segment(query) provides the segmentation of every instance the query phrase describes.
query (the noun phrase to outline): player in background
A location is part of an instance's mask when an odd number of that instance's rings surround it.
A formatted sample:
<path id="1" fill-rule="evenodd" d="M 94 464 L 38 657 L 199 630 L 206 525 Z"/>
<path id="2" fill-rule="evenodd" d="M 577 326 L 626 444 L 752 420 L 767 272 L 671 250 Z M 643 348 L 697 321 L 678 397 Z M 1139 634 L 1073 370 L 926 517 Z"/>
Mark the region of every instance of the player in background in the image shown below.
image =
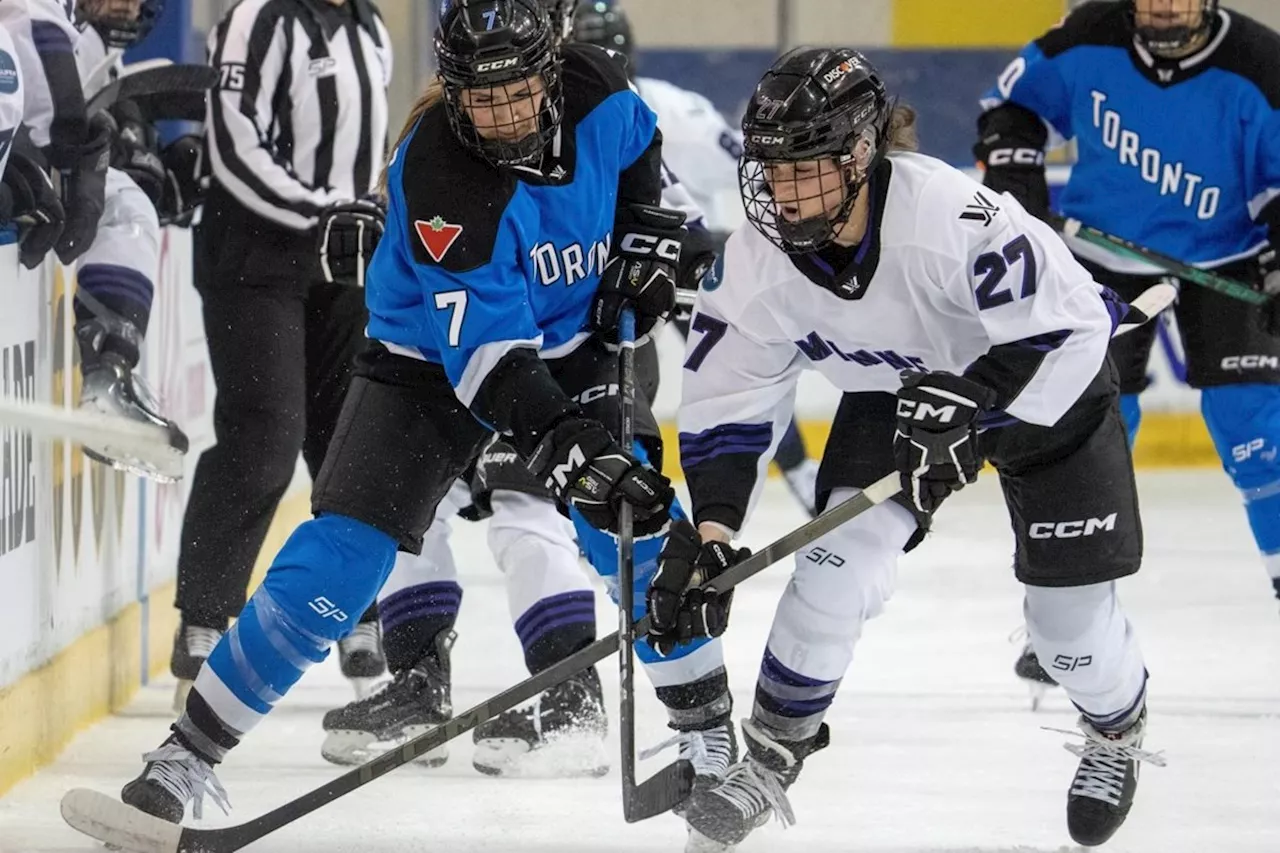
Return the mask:
<path id="1" fill-rule="evenodd" d="M 1123 0 L 1086 3 L 1020 53 L 984 98 L 976 151 L 990 189 L 1011 194 L 1036 216 L 1048 213 L 1048 194 L 1043 163 L 1044 147 L 1075 138 L 1079 155 L 1061 199 L 1062 214 L 1139 244 L 1250 284 L 1271 295 L 1280 288 L 1280 78 L 1280 36 L 1247 16 L 1219 7 L 1217 0 Z M 1188 384 L 1201 390 L 1201 411 L 1226 471 L 1240 491 L 1253 535 L 1277 597 L 1280 593 L 1280 331 L 1276 302 L 1259 309 L 1191 284 L 1182 288 L 1175 313 L 1186 357 Z M 1146 365 L 1157 328 L 1154 323 L 1116 340 L 1110 349 L 1120 371 L 1122 402 L 1131 443 L 1140 424 L 1139 395 L 1146 385 Z M 1130 299 L 1164 274 L 1159 270 L 1067 237 L 1068 245 L 1096 280 Z M 1055 683 L 1027 647 L 1014 668 L 1028 682 Z"/>
<path id="2" fill-rule="evenodd" d="M 664 161 L 678 185 L 684 188 L 705 216 L 701 221 L 691 217 L 687 223 L 693 243 L 686 243 L 680 283 L 684 291 L 692 291 L 723 248 L 724 240 L 745 221 L 737 187 L 737 165 L 742 152 L 742 133 L 730 125 L 706 97 L 663 80 L 638 75 L 632 26 L 623 5 L 612 0 L 582 0 L 574 11 L 574 39 L 612 50 L 626 57 L 633 85 L 656 115 L 664 134 Z M 817 461 L 810 459 L 795 420 L 791 419 L 774 459 L 794 496 L 810 515 L 814 514 Z M 688 311 L 678 311 L 675 326 L 687 341 L 690 334 Z"/>
<path id="3" fill-rule="evenodd" d="M 803 369 L 817 370 L 844 392 L 818 479 L 819 505 L 843 501 L 896 469 L 902 474 L 903 493 L 820 538 L 800 553 L 772 625 L 749 718 L 741 723 L 746 755 L 717 785 L 696 787 L 686 808 L 691 850 L 729 850 L 772 814 L 794 820 L 786 795 L 808 756 L 828 743 L 823 717 L 844 677 L 865 621 L 879 614 L 892 592 L 898 555 L 921 541 L 938 506 L 990 461 L 1000 475 L 1017 543 L 1014 574 L 1026 587 L 1026 619 L 1035 647 L 1048 658 L 1090 662 L 1062 676 L 1086 737 L 1067 800 L 1067 826 L 1078 844 L 1100 845 L 1120 827 L 1133 800 L 1146 721 L 1144 664 L 1132 627 L 1119 606 L 1114 581 L 1139 570 L 1142 546 L 1136 488 L 1107 345 L 1128 307 L 1091 279 L 1049 228 L 1008 199 L 984 205 L 982 188 L 956 169 L 915 152 L 914 113 L 888 96 L 875 69 L 854 49 L 798 48 L 775 61 L 748 103 L 740 183 L 750 227 L 736 232 L 727 243 L 723 278 L 701 288 L 695 309 L 705 333 L 690 341 L 679 417 L 681 454 L 692 500 L 693 523 L 674 522 L 648 597 L 658 648 L 725 629 L 731 597 L 704 594 L 696 585 L 741 558 L 729 542 L 744 528 Z M 1040 539 L 1029 534 L 1042 519 L 1115 519 L 1086 538 Z"/>
<path id="4" fill-rule="evenodd" d="M 439 76 L 416 104 L 387 170 L 388 224 L 366 281 L 371 345 L 360 361 L 312 498 L 316 518 L 300 526 L 281 550 L 263 582 L 201 670 L 182 717 L 121 796 L 130 805 L 174 822 L 208 790 L 222 797 L 212 769 L 336 641 L 347 634 L 386 580 L 398 549 L 417 551 L 439 501 L 496 430 L 509 433 L 518 453 L 568 508 L 588 560 L 607 579 L 617 577 L 616 516 L 624 500 L 636 509 L 636 589 L 646 589 L 670 520 L 683 517 L 668 481 L 660 475 L 661 437 L 643 401 L 637 401 L 637 455 L 623 454 L 604 423 L 618 421 L 617 354 L 610 347 L 623 305 L 634 305 L 641 336 L 672 310 L 683 215 L 660 208 L 660 142 L 655 119 L 608 56 L 594 48 L 556 47 L 552 23 L 535 0 L 456 0 L 444 9 L 435 39 Z M 696 764 L 706 729 L 728 727 L 727 680 L 717 641 L 689 644 L 664 660 L 648 649 L 639 656 Z"/>
<path id="5" fill-rule="evenodd" d="M 17 61 L 14 43 L 6 28 L 0 25 L 0 243 L 7 244 L 18 242 L 26 235 L 19 232 L 17 216 L 30 216 L 38 204 L 28 177 L 36 177 L 37 188 L 48 187 L 44 197 L 56 200 L 46 174 L 38 169 L 26 168 L 26 158 L 11 171 L 7 169 L 15 137 L 20 129 L 23 111 L 22 73 Z M 48 249 L 47 245 L 40 253 L 41 258 Z"/>
<path id="6" fill-rule="evenodd" d="M 61 263 L 77 265 L 76 333 L 81 359 L 80 407 L 161 427 L 168 432 L 170 456 L 157 467 L 120 453 L 108 443 L 84 445 L 85 454 L 98 461 L 166 482 L 179 478 L 188 440 L 177 426 L 162 415 L 152 394 L 135 371 L 149 318 L 158 249 L 158 226 L 153 205 L 125 173 L 108 167 L 123 143 L 115 117 L 105 111 L 89 115 L 78 57 L 85 39 L 116 44 L 129 44 L 147 34 L 157 12 L 155 0 L 78 0 L 73 4 L 47 0 L 0 0 L 0 22 L 13 38 L 24 79 L 24 130 L 13 144 L 25 160 L 60 173 L 65 222 L 56 236 L 56 215 L 36 213 L 34 232 L 23 239 L 23 261 L 28 267 L 37 266 L 50 242 Z M 28 170 L 29 187 L 41 183 Z M 86 29 L 83 37 L 69 16 Z"/>
<path id="7" fill-rule="evenodd" d="M 512 445 L 498 437 L 480 453 L 472 473 L 459 479 L 438 508 L 418 555 L 402 552 L 379 596 L 384 646 L 393 680 L 375 695 L 327 713 L 322 724 L 327 733 L 320 753 L 337 764 L 359 763 L 451 717 L 451 649 L 463 593 L 449 540 L 451 519 L 488 517 L 488 543 L 496 565 L 504 576 L 510 614 L 531 675 L 541 671 L 596 640 L 595 594 L 581 566 L 573 528 L 556 507 L 554 493 L 530 473 Z M 605 702 L 597 671 L 592 667 L 545 691 L 529 703 L 482 723 L 473 730 L 472 766 L 487 775 L 596 776 L 607 771 Z M 658 362 L 652 337 L 636 353 L 637 386 L 651 406 L 658 386 Z M 710 731 L 701 741 L 714 772 L 723 772 L 736 756 L 728 728 Z M 670 179 L 663 168 L 662 206 L 687 213 L 687 222 L 701 222 L 702 214 L 682 184 Z M 542 0 L 561 39 L 575 40 L 569 0 Z M 689 276 L 687 258 L 696 259 L 705 246 L 705 230 L 686 230 L 676 285 Z M 448 746 L 442 746 L 418 759 L 428 767 L 439 767 L 448 760 Z M 612 59 L 622 68 L 626 59 L 615 53 Z"/>

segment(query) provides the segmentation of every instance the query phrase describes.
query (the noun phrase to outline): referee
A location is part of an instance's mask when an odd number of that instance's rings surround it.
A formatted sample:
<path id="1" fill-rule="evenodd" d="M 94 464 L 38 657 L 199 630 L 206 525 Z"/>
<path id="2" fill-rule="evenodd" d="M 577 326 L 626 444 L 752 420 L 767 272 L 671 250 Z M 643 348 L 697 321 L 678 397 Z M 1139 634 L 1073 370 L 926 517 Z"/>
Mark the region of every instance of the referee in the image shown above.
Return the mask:
<path id="1" fill-rule="evenodd" d="M 242 610 L 253 565 L 301 453 L 313 478 L 318 474 L 348 383 L 352 359 L 364 342 L 363 262 L 381 231 L 381 208 L 370 200 L 386 148 L 388 82 L 391 74 L 391 37 L 370 0 L 242 0 L 227 13 L 208 39 L 209 60 L 221 77 L 209 101 L 204 141 L 212 174 L 201 223 L 195 230 L 195 283 L 203 301 L 203 316 L 217 392 L 214 414 L 216 445 L 202 454 L 194 475 L 182 533 L 176 605 L 183 615 L 170 663 L 182 695 L 232 617 Z M 349 640 L 370 646 L 355 660 L 381 669 L 375 619 Z"/>

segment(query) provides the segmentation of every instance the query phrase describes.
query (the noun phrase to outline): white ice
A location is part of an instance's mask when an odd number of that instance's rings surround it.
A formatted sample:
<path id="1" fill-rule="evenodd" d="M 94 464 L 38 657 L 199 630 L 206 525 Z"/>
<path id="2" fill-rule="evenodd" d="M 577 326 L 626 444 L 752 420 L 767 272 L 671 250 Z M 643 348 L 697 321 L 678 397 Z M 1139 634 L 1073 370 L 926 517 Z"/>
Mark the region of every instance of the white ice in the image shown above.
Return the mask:
<path id="1" fill-rule="evenodd" d="M 899 590 L 886 613 L 868 629 L 831 713 L 832 747 L 812 758 L 792 794 L 799 825 L 786 831 L 776 823 L 750 837 L 742 853 L 855 851 L 859 853 L 1036 853 L 1072 850 L 1064 822 L 1065 792 L 1076 762 L 1042 726 L 1071 727 L 1075 716 L 1059 691 L 1035 715 L 1010 669 L 1016 650 L 1007 637 L 1020 623 L 1020 591 L 1009 570 L 1012 539 L 993 476 L 948 504 L 930 541 L 902 561 Z M 1105 850 L 1112 853 L 1269 853 L 1280 851 L 1280 613 L 1254 549 L 1235 491 L 1218 471 L 1148 473 L 1141 476 L 1147 559 L 1142 573 L 1122 583 L 1122 596 L 1140 634 L 1151 674 L 1149 748 L 1166 752 L 1168 767 L 1145 769 L 1131 819 Z M 469 764 L 470 741 L 464 737 L 443 769 L 402 768 L 256 844 L 250 850 L 332 853 L 679 851 L 684 830 L 672 816 L 630 826 L 622 820 L 616 772 L 599 781 L 495 780 L 478 775 Z M 62 824 L 56 802 L 73 785 L 115 792 L 165 734 L 172 683 L 165 680 L 146 688 L 127 712 L 83 732 L 56 763 L 0 799 L 0 852 L 61 853 L 102 849 Z M 339 771 L 319 758 L 321 713 L 351 697 L 333 662 L 309 674 L 219 772 L 237 809 L 217 824 L 243 821 L 325 782 Z M 466 588 L 455 655 L 455 705 L 469 706 L 525 675 L 498 575 L 484 547 L 484 527 L 461 523 L 455 533 Z M 789 575 L 789 563 L 759 576 L 739 591 L 727 647 L 738 716 L 748 715 L 759 657 L 777 597 Z M 765 543 L 802 522 L 801 516 L 775 481 L 756 516 L 748 541 Z M 643 684 L 641 743 L 654 743 L 666 736 L 659 707 Z M 612 630 L 616 617 L 600 598 L 600 632 Z M 616 693 L 616 667 L 603 666 L 607 692 Z"/>

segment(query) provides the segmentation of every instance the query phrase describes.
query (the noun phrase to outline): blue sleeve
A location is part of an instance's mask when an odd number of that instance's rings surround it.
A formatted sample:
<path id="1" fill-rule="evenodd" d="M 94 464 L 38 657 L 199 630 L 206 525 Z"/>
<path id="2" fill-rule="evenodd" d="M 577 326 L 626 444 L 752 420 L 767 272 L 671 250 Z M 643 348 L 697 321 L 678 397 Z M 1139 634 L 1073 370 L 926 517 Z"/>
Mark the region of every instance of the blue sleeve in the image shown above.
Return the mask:
<path id="1" fill-rule="evenodd" d="M 1275 109 L 1263 97 L 1257 97 L 1244 122 L 1246 139 L 1245 162 L 1245 185 L 1248 198 L 1248 211 L 1251 218 L 1257 220 L 1267 206 L 1271 205 L 1272 209 L 1266 218 L 1269 225 L 1274 224 L 1273 231 L 1280 230 L 1280 208 L 1277 201 L 1280 197 L 1280 109 Z"/>
<path id="2" fill-rule="evenodd" d="M 636 92 L 629 89 L 613 94 L 610 100 L 616 100 L 620 116 L 620 126 L 626 130 L 618 135 L 621 146 L 619 163 L 623 171 L 638 161 L 653 144 L 657 127 L 657 117 Z"/>
<path id="3" fill-rule="evenodd" d="M 1047 57 L 1036 41 L 1026 46 L 1001 74 L 995 86 L 985 93 L 981 102 L 985 111 L 1007 102 L 1015 103 L 1035 113 L 1048 122 L 1067 140 L 1073 137 L 1071 110 L 1071 94 L 1062 73 L 1063 56 Z"/>
<path id="4" fill-rule="evenodd" d="M 486 377 L 506 354 L 519 347 L 538 349 L 543 336 L 535 320 L 529 301 L 527 279 L 517 260 L 515 227 L 508 216 L 500 222 L 490 261 L 466 272 L 453 272 L 438 266 L 414 263 L 417 279 L 423 291 L 427 318 L 425 329 L 430 338 L 426 343 L 440 353 L 444 369 L 460 400 L 470 408 Z M 410 223 L 411 230 L 432 229 L 432 223 Z M 424 238 L 411 234 L 411 239 L 438 239 L 432 234 Z M 454 227 L 445 222 L 442 227 Z"/>

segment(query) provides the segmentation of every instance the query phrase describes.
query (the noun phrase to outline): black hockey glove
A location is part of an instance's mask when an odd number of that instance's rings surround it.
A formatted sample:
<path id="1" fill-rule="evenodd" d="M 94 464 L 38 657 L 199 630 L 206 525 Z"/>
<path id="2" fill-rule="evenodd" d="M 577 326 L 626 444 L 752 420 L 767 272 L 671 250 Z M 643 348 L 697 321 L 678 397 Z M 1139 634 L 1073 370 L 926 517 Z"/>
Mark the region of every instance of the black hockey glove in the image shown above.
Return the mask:
<path id="1" fill-rule="evenodd" d="M 715 263 L 719 252 L 723 250 L 725 235 L 713 233 L 702 227 L 687 227 L 682 245 L 676 283 L 676 302 L 672 318 L 678 321 L 686 321 L 691 315 L 701 281 Z"/>
<path id="2" fill-rule="evenodd" d="M 1038 115 L 1018 105 L 1006 103 L 983 114 L 978 120 L 979 140 L 973 147 L 973 152 L 980 165 L 985 168 L 983 183 L 997 193 L 1009 192 L 1029 213 L 1042 220 L 1049 216 L 1049 195 L 1044 162 L 1044 148 L 1047 143 L 1047 131 Z"/>
<path id="3" fill-rule="evenodd" d="M 3 182 L 12 200 L 12 217 L 18 223 L 20 261 L 25 268 L 34 269 L 39 266 L 56 242 L 64 227 L 65 215 L 62 205 L 38 152 L 32 147 L 14 143 L 3 177 Z"/>
<path id="4" fill-rule="evenodd" d="M 133 101 L 125 100 L 116 103 L 111 111 L 118 128 L 112 145 L 111 166 L 129 176 L 140 189 L 148 196 L 154 206 L 158 206 L 162 199 L 166 181 L 165 167 L 159 155 L 158 134 Z"/>
<path id="5" fill-rule="evenodd" d="M 902 371 L 903 386 L 897 393 L 897 424 L 894 439 L 895 462 L 902 478 L 903 490 L 921 512 L 932 513 L 950 493 L 976 481 L 983 460 L 978 441 L 977 420 L 995 403 L 996 393 L 985 386 L 965 378 L 944 372 Z"/>
<path id="6" fill-rule="evenodd" d="M 383 234 L 385 225 L 385 210 L 381 203 L 367 198 L 331 205 L 320 214 L 318 233 L 318 253 L 325 280 L 329 282 L 364 287 L 367 266 Z"/>
<path id="7" fill-rule="evenodd" d="M 62 263 L 69 265 L 79 258 L 90 246 L 96 236 L 100 219 L 104 210 L 106 174 L 111 159 L 112 145 L 116 132 L 116 124 L 105 111 L 99 111 L 89 118 L 89 137 L 76 153 L 74 166 L 63 174 L 62 198 L 66 213 L 66 224 L 54 248 Z"/>
<path id="8" fill-rule="evenodd" d="M 643 340 L 658 322 L 667 318 L 675 307 L 675 282 L 681 257 L 681 247 L 685 234 L 682 226 L 686 216 L 681 212 L 648 205 L 631 204 L 619 210 L 612 237 L 611 257 L 604 271 L 591 307 L 590 326 L 608 343 L 616 343 L 618 326 L 623 307 L 629 305 L 635 310 L 637 342 Z"/>
<path id="9" fill-rule="evenodd" d="M 662 656 L 667 656 L 678 646 L 700 638 L 720 636 L 726 629 L 733 597 L 733 590 L 721 594 L 705 591 L 701 587 L 750 555 L 748 548 L 736 549 L 730 544 L 719 542 L 703 542 L 694 526 L 687 520 L 673 522 L 660 556 L 658 570 L 650 582 L 646 597 L 647 611 L 651 621 L 647 641 Z"/>
<path id="10" fill-rule="evenodd" d="M 597 421 L 581 418 L 569 418 L 562 421 L 542 439 L 527 462 L 527 467 L 565 505 L 578 509 L 588 523 L 598 529 L 616 533 L 618 528 L 618 513 L 623 501 L 633 506 L 634 532 L 636 536 L 652 535 L 662 530 L 669 520 L 669 509 L 675 498 L 674 492 L 667 478 L 624 453 L 603 425 Z"/>
<path id="11" fill-rule="evenodd" d="M 165 170 L 165 184 L 158 210 L 160 224 L 187 227 L 191 224 L 196 210 L 202 202 L 206 186 L 203 171 L 204 144 L 202 135 L 188 134 L 174 140 L 159 153 Z"/>

